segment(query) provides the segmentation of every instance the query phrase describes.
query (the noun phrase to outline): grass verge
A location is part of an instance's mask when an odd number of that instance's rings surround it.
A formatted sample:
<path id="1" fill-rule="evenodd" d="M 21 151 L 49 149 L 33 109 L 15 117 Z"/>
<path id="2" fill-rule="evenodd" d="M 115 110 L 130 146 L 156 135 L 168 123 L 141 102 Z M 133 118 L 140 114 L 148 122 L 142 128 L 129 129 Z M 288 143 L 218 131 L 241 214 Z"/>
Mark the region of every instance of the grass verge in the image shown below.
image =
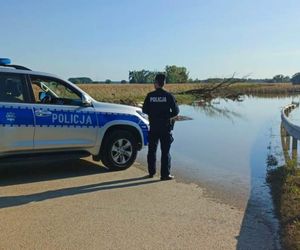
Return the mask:
<path id="1" fill-rule="evenodd" d="M 270 185 L 273 199 L 275 207 L 276 213 L 280 221 L 281 227 L 281 233 L 282 245 L 283 249 L 292 250 L 300 250 L 300 168 L 295 167 L 295 162 L 291 161 L 284 166 L 275 168 L 268 171 L 267 181 Z"/>

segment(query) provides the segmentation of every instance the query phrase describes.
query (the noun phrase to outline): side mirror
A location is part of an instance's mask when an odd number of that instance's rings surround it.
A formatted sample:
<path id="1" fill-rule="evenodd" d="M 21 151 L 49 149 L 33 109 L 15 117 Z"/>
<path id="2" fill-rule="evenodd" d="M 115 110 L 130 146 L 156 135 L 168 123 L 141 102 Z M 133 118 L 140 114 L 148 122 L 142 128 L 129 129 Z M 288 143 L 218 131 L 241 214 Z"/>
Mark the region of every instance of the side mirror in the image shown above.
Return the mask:
<path id="1" fill-rule="evenodd" d="M 92 106 L 92 100 L 87 96 L 86 95 L 82 95 L 81 99 L 83 106 L 88 107 Z"/>

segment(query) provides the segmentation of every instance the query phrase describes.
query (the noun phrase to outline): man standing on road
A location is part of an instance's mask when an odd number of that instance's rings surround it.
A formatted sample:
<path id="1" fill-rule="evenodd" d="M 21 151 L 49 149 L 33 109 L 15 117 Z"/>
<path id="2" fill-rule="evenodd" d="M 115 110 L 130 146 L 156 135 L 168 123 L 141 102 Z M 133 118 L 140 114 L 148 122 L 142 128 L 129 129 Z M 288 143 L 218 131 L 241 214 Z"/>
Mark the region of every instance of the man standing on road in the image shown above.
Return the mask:
<path id="1" fill-rule="evenodd" d="M 170 149 L 173 139 L 171 131 L 173 128 L 174 122 L 174 118 L 179 114 L 179 109 L 175 99 L 173 95 L 165 90 L 163 88 L 166 78 L 164 74 L 158 73 L 155 78 L 155 84 L 154 82 L 155 91 L 148 93 L 145 99 L 143 106 L 143 112 L 149 116 L 150 127 L 149 136 L 149 142 L 147 159 L 148 163 L 149 178 L 152 178 L 156 173 L 156 153 L 159 140 L 160 141 L 161 149 L 161 180 L 170 180 L 175 177 L 170 174 L 171 162 Z"/>

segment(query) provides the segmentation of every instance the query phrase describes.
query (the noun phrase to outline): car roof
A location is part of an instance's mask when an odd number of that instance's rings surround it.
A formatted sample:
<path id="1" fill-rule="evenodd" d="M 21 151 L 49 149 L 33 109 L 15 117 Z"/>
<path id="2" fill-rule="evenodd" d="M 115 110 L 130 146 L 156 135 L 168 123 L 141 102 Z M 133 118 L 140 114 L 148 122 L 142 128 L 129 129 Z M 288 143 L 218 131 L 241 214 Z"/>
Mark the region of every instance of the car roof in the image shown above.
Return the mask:
<path id="1" fill-rule="evenodd" d="M 85 92 L 73 83 L 60 77 L 56 75 L 43 72 L 34 71 L 28 70 L 24 70 L 16 69 L 8 67 L 4 67 L 0 66 L 0 73 L 7 73 L 22 74 L 26 74 L 42 76 L 51 77 L 61 80 L 68 83 L 68 84 L 72 86 L 80 92 L 86 94 L 84 95 L 88 95 L 92 100 L 93 98 L 91 97 Z"/>
<path id="2" fill-rule="evenodd" d="M 50 77 L 54 77 L 60 79 L 62 79 L 56 75 L 43 72 L 33 71 L 29 70 L 13 69 L 15 68 L 4 67 L 0 66 L 0 73 L 8 73 L 23 74 L 40 75 Z"/>

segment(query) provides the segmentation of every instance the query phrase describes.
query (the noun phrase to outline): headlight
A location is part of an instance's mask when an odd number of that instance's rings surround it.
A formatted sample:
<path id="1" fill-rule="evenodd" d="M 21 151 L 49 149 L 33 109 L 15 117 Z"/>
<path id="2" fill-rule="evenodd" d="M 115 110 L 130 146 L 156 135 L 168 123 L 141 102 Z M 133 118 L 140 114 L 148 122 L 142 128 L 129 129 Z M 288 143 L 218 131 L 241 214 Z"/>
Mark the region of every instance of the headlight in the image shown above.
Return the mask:
<path id="1" fill-rule="evenodd" d="M 148 120 L 148 115 L 139 110 L 135 111 L 143 118 L 147 120 L 148 122 L 149 118 Z"/>

